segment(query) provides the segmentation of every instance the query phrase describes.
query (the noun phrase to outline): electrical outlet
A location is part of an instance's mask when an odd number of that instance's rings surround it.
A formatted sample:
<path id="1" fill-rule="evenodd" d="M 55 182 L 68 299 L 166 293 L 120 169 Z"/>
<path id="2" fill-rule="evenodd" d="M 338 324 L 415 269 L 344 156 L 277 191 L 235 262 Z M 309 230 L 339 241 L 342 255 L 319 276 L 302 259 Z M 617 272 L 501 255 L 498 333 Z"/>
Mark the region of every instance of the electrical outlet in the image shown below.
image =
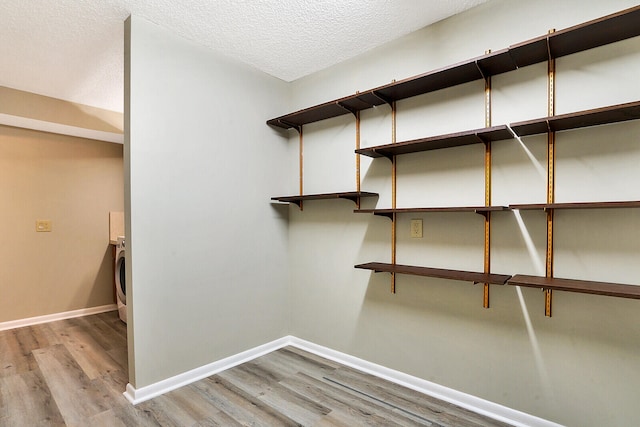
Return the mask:
<path id="1" fill-rule="evenodd" d="M 36 232 L 51 232 L 52 230 L 52 225 L 51 220 L 36 220 Z"/>
<path id="2" fill-rule="evenodd" d="M 421 219 L 412 219 L 411 221 L 410 234 L 412 238 L 422 238 L 423 236 L 423 220 Z"/>

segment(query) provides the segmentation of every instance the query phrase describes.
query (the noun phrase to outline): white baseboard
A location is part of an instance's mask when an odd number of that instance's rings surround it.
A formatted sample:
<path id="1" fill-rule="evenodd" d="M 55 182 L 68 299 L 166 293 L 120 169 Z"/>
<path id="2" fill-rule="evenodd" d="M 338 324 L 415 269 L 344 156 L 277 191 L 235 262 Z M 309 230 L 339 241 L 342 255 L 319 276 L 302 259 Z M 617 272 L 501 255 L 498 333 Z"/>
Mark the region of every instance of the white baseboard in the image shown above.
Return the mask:
<path id="1" fill-rule="evenodd" d="M 127 384 L 124 396 L 134 405 L 138 404 L 168 392 L 192 383 L 254 359 L 291 344 L 291 337 L 284 337 L 274 341 L 200 367 L 169 378 L 147 386 L 136 389 L 132 384 Z"/>
<path id="2" fill-rule="evenodd" d="M 134 405 L 150 399 L 251 360 L 286 346 L 293 346 L 317 355 L 425 394 L 459 406 L 494 419 L 519 427 L 562 427 L 562 425 L 516 410 L 413 376 L 334 350 L 291 336 L 285 337 L 170 378 L 138 389 L 129 384 L 123 394 Z"/>
<path id="3" fill-rule="evenodd" d="M 417 377 L 413 376 L 340 352 L 294 337 L 289 337 L 291 345 L 328 359 L 414 390 L 497 420 L 519 427 L 563 427 L 556 423 L 479 398 Z"/>
<path id="4" fill-rule="evenodd" d="M 66 319 L 90 315 L 117 310 L 117 304 L 110 304 L 101 306 L 64 312 L 51 314 L 47 315 L 9 321 L 0 323 L 0 331 L 17 328 Z"/>

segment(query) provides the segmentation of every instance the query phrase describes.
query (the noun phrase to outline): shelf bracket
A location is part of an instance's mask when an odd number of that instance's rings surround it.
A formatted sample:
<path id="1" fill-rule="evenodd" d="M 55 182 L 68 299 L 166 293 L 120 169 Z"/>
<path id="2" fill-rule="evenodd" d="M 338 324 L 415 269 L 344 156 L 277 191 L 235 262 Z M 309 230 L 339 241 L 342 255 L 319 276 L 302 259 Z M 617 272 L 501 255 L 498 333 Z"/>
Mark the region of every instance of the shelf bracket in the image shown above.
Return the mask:
<path id="1" fill-rule="evenodd" d="M 548 29 L 548 34 L 546 38 L 546 42 L 548 58 L 549 61 L 551 61 L 555 58 L 552 55 L 551 49 L 551 45 L 550 41 L 551 39 L 550 35 L 554 33 L 555 33 L 556 30 L 554 29 L 550 29 L 549 31 Z"/>
<path id="2" fill-rule="evenodd" d="M 485 81 L 486 82 L 489 78 L 490 80 L 490 75 L 484 72 L 477 59 L 476 61 L 474 61 L 474 62 L 481 76 Z M 489 55 L 491 52 L 491 50 L 489 49 L 485 51 L 485 55 Z"/>
<path id="3" fill-rule="evenodd" d="M 393 106 L 392 105 L 394 101 L 390 98 L 384 95 L 383 95 L 377 91 L 371 91 L 372 96 L 373 95 L 385 103 L 391 106 Z"/>
<path id="4" fill-rule="evenodd" d="M 347 106 L 341 102 L 337 100 L 335 104 L 346 111 L 347 111 L 356 116 L 359 111 L 359 110 Z"/>
<path id="5" fill-rule="evenodd" d="M 299 133 L 301 132 L 302 126 L 302 125 L 297 124 L 287 121 L 283 119 L 278 119 L 278 122 L 295 130 Z"/>
<path id="6" fill-rule="evenodd" d="M 355 203 L 358 209 L 360 208 L 360 196 L 358 195 L 350 196 L 352 195 L 341 195 L 337 197 L 339 198 L 352 201 L 354 203 Z"/>
<path id="7" fill-rule="evenodd" d="M 383 157 L 384 157 L 393 162 L 395 157 L 395 155 L 387 153 L 386 151 L 382 150 L 381 151 L 375 150 L 375 152 L 379 154 Z"/>
<path id="8" fill-rule="evenodd" d="M 355 95 L 356 99 L 357 99 L 361 102 L 372 107 L 376 107 L 377 105 L 367 101 L 363 100 L 361 97 L 363 94 L 358 91 L 357 91 Z M 369 92 L 365 92 L 365 94 L 370 93 L 374 96 L 378 97 L 372 92 L 374 91 L 367 91 Z"/>
<path id="9" fill-rule="evenodd" d="M 486 145 L 486 144 L 491 142 L 491 140 L 483 137 L 483 136 L 477 133 L 473 134 L 478 141 L 478 142 Z"/>
<path id="10" fill-rule="evenodd" d="M 482 79 L 486 81 L 486 80 L 489 76 L 484 72 L 477 60 L 475 62 L 476 67 L 478 70 L 482 78 Z M 487 52 L 490 53 L 490 50 Z"/>
<path id="11" fill-rule="evenodd" d="M 385 217 L 391 220 L 393 220 L 393 217 L 394 213 L 392 212 L 382 212 L 378 213 L 375 213 L 376 216 L 380 216 Z"/>

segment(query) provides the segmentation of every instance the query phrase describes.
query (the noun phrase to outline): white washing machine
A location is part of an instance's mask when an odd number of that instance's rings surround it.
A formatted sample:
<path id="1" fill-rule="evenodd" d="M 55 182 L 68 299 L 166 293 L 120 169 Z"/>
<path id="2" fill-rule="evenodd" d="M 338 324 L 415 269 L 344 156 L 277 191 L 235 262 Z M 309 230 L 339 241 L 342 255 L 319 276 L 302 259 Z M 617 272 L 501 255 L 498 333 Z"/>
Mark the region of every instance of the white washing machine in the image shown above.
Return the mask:
<path id="1" fill-rule="evenodd" d="M 125 236 L 118 236 L 117 240 L 115 260 L 115 284 L 117 299 L 118 312 L 121 320 L 126 323 L 127 319 L 126 310 L 126 282 L 125 247 Z"/>

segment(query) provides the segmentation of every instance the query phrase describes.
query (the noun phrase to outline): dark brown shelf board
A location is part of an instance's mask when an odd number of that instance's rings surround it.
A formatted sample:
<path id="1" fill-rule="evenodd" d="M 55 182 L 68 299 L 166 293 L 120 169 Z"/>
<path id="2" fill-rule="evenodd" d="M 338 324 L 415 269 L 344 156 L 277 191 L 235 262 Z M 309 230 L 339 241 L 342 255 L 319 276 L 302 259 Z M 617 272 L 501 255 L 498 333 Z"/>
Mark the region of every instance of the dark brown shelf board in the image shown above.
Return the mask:
<path id="1" fill-rule="evenodd" d="M 507 281 L 508 285 L 540 288 L 566 291 L 620 297 L 627 298 L 640 299 L 640 286 L 605 282 L 578 280 L 573 279 L 549 278 L 537 276 L 520 275 L 516 275 Z"/>
<path id="2" fill-rule="evenodd" d="M 517 44 L 501 50 L 422 74 L 321 104 L 268 120 L 266 124 L 285 129 L 296 128 L 303 125 L 363 110 L 387 103 L 404 99 L 492 76 L 548 60 L 550 56 L 556 58 L 634 37 L 640 35 L 640 5 L 629 9 Z"/>
<path id="3" fill-rule="evenodd" d="M 481 79 L 489 76 L 515 70 L 517 68 L 509 53 L 508 48 L 491 53 L 418 75 L 394 82 L 372 90 L 376 94 L 388 100 L 396 101 L 432 92 Z"/>
<path id="4" fill-rule="evenodd" d="M 435 268 L 434 268 L 384 263 L 372 262 L 353 266 L 356 268 L 370 270 L 377 272 L 384 272 L 413 275 L 419 276 L 440 278 L 453 280 L 468 281 L 475 283 L 487 283 L 500 285 L 504 285 L 511 276 L 507 275 L 493 274 L 488 274 L 476 272 Z"/>
<path id="5" fill-rule="evenodd" d="M 292 196 L 286 196 L 272 197 L 271 200 L 300 205 L 300 203 L 304 201 L 315 200 L 342 199 L 350 200 L 356 202 L 358 198 L 369 197 L 378 197 L 378 193 L 366 192 L 355 192 L 342 192 L 332 193 L 312 194 Z"/>
<path id="6" fill-rule="evenodd" d="M 467 206 L 465 207 L 424 207 L 418 208 L 374 209 L 358 209 L 353 211 L 356 213 L 371 213 L 375 215 L 389 217 L 387 218 L 392 218 L 394 213 L 400 214 L 405 213 L 434 213 L 457 212 L 469 212 L 481 214 L 483 215 L 488 212 L 509 210 L 504 206 Z"/>
<path id="7" fill-rule="evenodd" d="M 640 208 L 640 201 L 611 201 L 609 202 L 584 202 L 562 203 L 557 203 L 549 204 L 545 203 L 535 204 L 517 204 L 509 205 L 509 209 L 514 210 L 536 210 L 559 209 L 592 209 L 615 208 Z"/>
<path id="8" fill-rule="evenodd" d="M 546 61 L 549 57 L 557 58 L 634 37 L 640 35 L 640 5 L 625 10 L 532 39 L 509 47 L 509 51 L 518 68 Z"/>
<path id="9" fill-rule="evenodd" d="M 483 74 L 489 77 L 491 71 L 496 74 L 517 69 L 506 49 L 498 52 L 493 53 L 435 70 L 342 98 L 321 104 L 268 120 L 267 124 L 281 128 L 288 129 L 323 120 L 368 109 L 377 106 L 450 87 L 484 78 Z"/>
<path id="10" fill-rule="evenodd" d="M 294 128 L 307 124 L 371 108 L 377 106 L 473 81 L 489 76 L 515 70 L 516 67 L 507 49 L 502 50 L 452 65 L 431 71 L 349 96 L 321 104 L 268 120 L 266 124 L 286 129 Z"/>
<path id="11" fill-rule="evenodd" d="M 272 119 L 268 120 L 267 124 L 285 129 L 295 128 L 303 125 L 363 110 L 387 103 L 386 101 L 372 93 L 374 91 L 369 91 L 364 93 L 359 93 L 339 99 L 327 102 Z"/>
<path id="12" fill-rule="evenodd" d="M 546 117 L 514 123 L 509 126 L 519 137 L 546 133 L 550 131 L 560 131 L 580 128 L 632 120 L 640 119 L 640 101 L 587 110 L 561 115 Z M 640 28 L 640 20 L 638 25 Z"/>
<path id="13" fill-rule="evenodd" d="M 492 127 L 477 129 L 460 132 L 405 141 L 392 144 L 388 144 L 365 148 L 356 150 L 356 153 L 375 158 L 384 157 L 390 158 L 395 155 L 405 154 L 446 148 L 510 139 L 514 137 L 508 129 L 506 125 L 500 125 Z"/>

